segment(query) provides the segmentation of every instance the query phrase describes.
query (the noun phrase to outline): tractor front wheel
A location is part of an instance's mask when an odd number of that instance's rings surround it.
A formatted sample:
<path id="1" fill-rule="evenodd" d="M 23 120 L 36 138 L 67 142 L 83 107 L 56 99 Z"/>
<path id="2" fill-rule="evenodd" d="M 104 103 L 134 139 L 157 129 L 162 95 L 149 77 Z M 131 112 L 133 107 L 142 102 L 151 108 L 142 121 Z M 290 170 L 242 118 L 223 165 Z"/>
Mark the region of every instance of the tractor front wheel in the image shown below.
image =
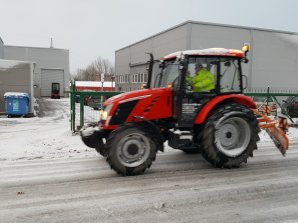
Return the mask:
<path id="1" fill-rule="evenodd" d="M 146 169 L 150 167 L 153 161 L 155 160 L 158 146 L 155 141 L 153 133 L 142 125 L 133 123 L 123 125 L 111 133 L 107 140 L 106 145 L 107 157 L 107 161 L 111 167 L 113 169 L 119 174 L 124 176 L 129 175 L 135 175 L 143 173 Z"/>
<path id="2" fill-rule="evenodd" d="M 257 147 L 257 142 L 259 138 L 258 134 L 260 130 L 258 126 L 258 122 L 255 117 L 254 113 L 248 108 L 246 106 L 234 103 L 223 105 L 211 113 L 204 127 L 202 138 L 202 156 L 212 164 L 218 167 L 225 168 L 239 167 L 241 163 L 246 162 L 249 156 L 253 156 L 253 152 Z"/>

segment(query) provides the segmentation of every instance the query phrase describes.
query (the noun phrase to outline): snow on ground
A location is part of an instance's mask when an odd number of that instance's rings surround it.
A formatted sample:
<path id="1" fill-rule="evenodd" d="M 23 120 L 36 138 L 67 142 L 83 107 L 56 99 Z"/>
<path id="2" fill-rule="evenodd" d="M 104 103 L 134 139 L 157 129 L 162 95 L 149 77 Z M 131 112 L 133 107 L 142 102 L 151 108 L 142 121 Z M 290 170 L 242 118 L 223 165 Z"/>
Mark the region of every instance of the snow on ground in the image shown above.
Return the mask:
<path id="1" fill-rule="evenodd" d="M 9 160 L 19 160 L 24 159 L 28 160 L 33 159 L 48 159 L 59 158 L 82 157 L 92 157 L 99 156 L 95 150 L 84 145 L 79 135 L 73 135 L 70 130 L 70 118 L 69 99 L 65 98 L 60 100 L 54 99 L 37 99 L 36 112 L 38 116 L 33 118 L 8 118 L 5 116 L 0 116 L 0 161 Z M 291 143 L 294 142 L 298 142 L 298 128 L 290 128 L 288 134 Z M 260 133 L 261 143 L 270 144 L 273 142 L 264 130 Z"/>
<path id="2" fill-rule="evenodd" d="M 1 139 L 0 146 L 0 160 L 36 159 L 45 158 L 43 159 L 75 157 L 96 156 L 97 154 L 94 150 L 85 146 L 82 142 L 79 135 L 73 136 L 70 130 L 70 122 L 69 99 L 65 98 L 60 100 L 54 99 L 41 99 L 37 100 L 39 110 L 37 111 L 38 117 L 30 118 L 7 118 L 4 116 L 0 117 L 0 135 Z"/>

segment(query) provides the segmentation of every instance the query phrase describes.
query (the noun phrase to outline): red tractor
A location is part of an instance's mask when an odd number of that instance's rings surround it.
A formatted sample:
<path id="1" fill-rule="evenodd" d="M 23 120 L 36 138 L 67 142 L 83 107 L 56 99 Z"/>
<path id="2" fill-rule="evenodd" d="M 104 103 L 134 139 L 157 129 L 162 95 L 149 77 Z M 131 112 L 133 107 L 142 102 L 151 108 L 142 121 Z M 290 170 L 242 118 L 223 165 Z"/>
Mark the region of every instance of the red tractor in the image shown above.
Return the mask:
<path id="1" fill-rule="evenodd" d="M 217 48 L 183 51 L 171 54 L 160 60 L 161 72 L 156 75 L 155 82 L 151 84 L 153 61 L 152 53 L 148 71 L 148 81 L 146 89 L 124 93 L 113 97 L 105 101 L 98 125 L 86 127 L 81 131 L 82 140 L 88 146 L 94 148 L 105 157 L 111 168 L 121 175 L 134 175 L 142 173 L 151 166 L 156 157 L 156 152 L 164 150 L 164 142 L 168 141 L 170 147 L 181 150 L 187 153 L 193 153 L 200 152 L 205 159 L 216 167 L 225 168 L 239 167 L 240 163 L 246 163 L 248 158 L 253 156 L 253 152 L 257 149 L 258 134 L 261 128 L 266 128 L 283 155 L 288 147 L 288 140 L 284 133 L 268 118 L 257 112 L 255 102 L 250 98 L 243 95 L 243 90 L 246 84 L 246 77 L 242 73 L 241 64 L 248 61 L 246 57 L 248 46 L 243 51 Z M 194 75 L 195 65 L 199 63 L 215 75 L 215 88 L 207 92 L 194 92 L 186 77 Z"/>

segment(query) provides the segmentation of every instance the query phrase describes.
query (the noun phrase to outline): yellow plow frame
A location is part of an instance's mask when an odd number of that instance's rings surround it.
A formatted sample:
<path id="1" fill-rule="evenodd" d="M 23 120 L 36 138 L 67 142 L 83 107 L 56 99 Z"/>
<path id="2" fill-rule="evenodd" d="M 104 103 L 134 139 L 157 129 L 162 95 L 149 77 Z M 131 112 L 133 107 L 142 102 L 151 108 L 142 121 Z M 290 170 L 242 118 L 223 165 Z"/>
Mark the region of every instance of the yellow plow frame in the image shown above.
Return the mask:
<path id="1" fill-rule="evenodd" d="M 273 120 L 267 116 L 260 112 L 256 109 L 252 109 L 255 114 L 256 114 L 258 118 L 257 119 L 259 123 L 259 127 L 267 132 L 272 140 L 283 156 L 285 156 L 287 150 L 289 146 L 289 142 L 288 138 L 285 133 L 286 131 L 286 129 L 284 128 L 280 128 L 280 126 L 277 126 L 277 124 L 276 120 Z"/>

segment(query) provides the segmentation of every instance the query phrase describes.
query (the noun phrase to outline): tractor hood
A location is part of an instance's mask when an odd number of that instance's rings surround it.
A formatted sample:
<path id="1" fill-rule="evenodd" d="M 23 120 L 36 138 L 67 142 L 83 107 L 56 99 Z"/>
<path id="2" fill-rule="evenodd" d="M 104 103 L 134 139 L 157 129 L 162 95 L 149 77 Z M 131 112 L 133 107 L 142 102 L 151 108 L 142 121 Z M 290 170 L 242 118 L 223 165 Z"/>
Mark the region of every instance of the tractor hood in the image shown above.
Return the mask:
<path id="1" fill-rule="evenodd" d="M 157 96 L 161 94 L 166 91 L 170 91 L 170 89 L 166 88 L 155 88 L 153 89 L 145 89 L 128 92 L 117 95 L 110 98 L 105 101 L 104 106 L 106 106 L 110 104 L 127 102 L 128 101 L 138 100 L 144 98 Z"/>
<path id="2" fill-rule="evenodd" d="M 108 99 L 104 104 L 104 109 L 102 113 L 101 120 L 105 120 L 104 127 L 106 129 L 115 129 L 117 126 L 126 122 L 133 122 L 136 117 L 141 117 L 146 120 L 157 120 L 165 118 L 168 118 L 172 116 L 172 88 L 155 88 L 153 89 L 146 89 L 128 92 L 126 93 L 120 94 Z"/>

